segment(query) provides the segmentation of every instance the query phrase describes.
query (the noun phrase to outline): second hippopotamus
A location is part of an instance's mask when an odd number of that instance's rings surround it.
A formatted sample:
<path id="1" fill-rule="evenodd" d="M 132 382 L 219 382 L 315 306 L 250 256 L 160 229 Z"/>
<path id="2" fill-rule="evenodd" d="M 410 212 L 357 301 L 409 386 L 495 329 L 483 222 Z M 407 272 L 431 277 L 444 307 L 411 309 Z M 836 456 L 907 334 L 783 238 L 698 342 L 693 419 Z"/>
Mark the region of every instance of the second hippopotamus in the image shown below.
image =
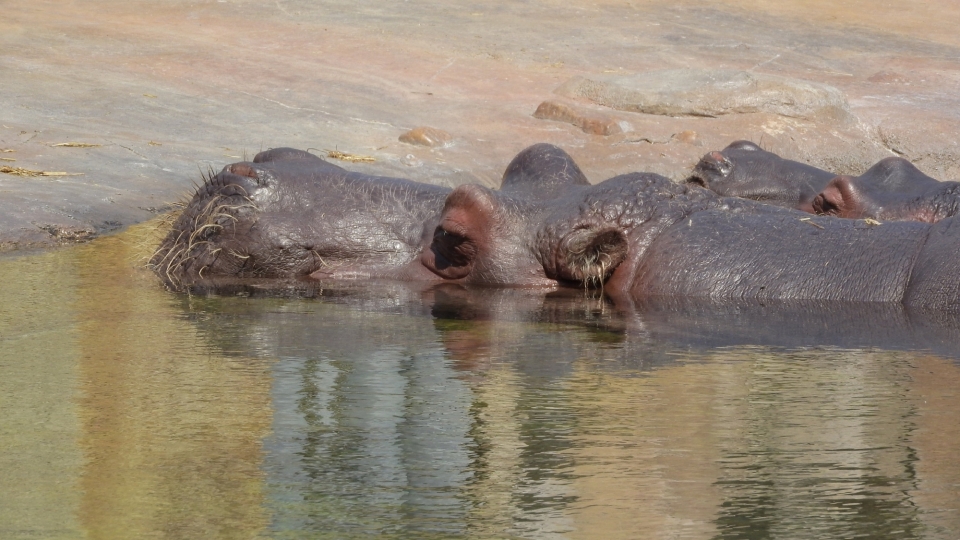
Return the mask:
<path id="1" fill-rule="evenodd" d="M 752 142 L 742 140 L 733 142 L 721 151 L 712 151 L 702 157 L 686 181 L 706 188 L 720 195 L 754 200 L 788 208 L 793 208 L 807 212 L 813 212 L 812 201 L 836 175 L 800 162 L 785 159 L 771 152 L 764 150 Z"/>
<path id="2" fill-rule="evenodd" d="M 956 215 L 960 212 L 960 182 L 941 182 L 923 173 L 907 160 L 897 157 L 890 157 L 882 160 L 858 177 L 844 175 L 833 178 L 813 200 L 812 206 L 815 213 L 846 218 L 871 218 L 879 220 L 907 220 L 934 223 L 942 219 Z"/>
<path id="3" fill-rule="evenodd" d="M 721 195 L 739 197 L 816 214 L 862 219 L 935 222 L 960 213 L 960 183 L 939 181 L 926 175 L 905 159 L 898 157 L 885 158 L 859 176 L 836 175 L 799 162 L 785 159 L 748 141 L 736 141 L 721 151 L 710 152 L 701 158 L 686 181 L 704 187 Z"/>
<path id="4" fill-rule="evenodd" d="M 508 167 L 499 191 L 472 184 L 451 189 L 407 181 L 352 173 L 305 152 L 282 148 L 258 154 L 252 162 L 233 163 L 202 185 L 152 259 L 151 263 L 170 288 L 187 289 L 200 282 L 227 278 L 318 279 L 380 278 L 546 288 L 595 287 L 621 301 L 656 296 L 904 302 L 908 306 L 955 310 L 960 300 L 960 281 L 954 271 L 960 260 L 960 222 L 950 217 L 935 225 L 909 222 L 869 226 L 860 221 L 810 215 L 749 200 L 725 197 L 691 184 L 677 184 L 652 173 L 628 173 L 591 186 L 569 155 L 556 147 L 540 143 L 521 152 Z"/>

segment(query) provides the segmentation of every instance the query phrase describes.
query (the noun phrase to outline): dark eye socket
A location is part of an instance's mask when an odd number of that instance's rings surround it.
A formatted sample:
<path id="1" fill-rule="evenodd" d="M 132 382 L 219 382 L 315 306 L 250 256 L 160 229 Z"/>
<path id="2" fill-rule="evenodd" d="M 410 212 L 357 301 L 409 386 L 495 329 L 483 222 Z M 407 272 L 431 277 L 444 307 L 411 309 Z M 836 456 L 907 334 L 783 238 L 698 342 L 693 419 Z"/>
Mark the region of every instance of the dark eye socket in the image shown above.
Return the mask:
<path id="1" fill-rule="evenodd" d="M 477 249 L 476 244 L 468 238 L 446 230 L 442 227 L 437 227 L 433 239 L 432 248 L 438 257 L 442 257 L 449 266 L 463 266 L 469 264 L 475 256 Z"/>

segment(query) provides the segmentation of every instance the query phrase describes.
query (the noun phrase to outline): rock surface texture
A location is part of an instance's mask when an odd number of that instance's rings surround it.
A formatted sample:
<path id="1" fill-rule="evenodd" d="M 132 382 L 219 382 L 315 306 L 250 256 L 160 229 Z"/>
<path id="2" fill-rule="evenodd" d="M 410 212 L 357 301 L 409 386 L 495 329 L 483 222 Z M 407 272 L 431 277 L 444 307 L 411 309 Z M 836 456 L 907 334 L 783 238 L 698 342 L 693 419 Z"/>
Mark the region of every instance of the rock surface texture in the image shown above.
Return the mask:
<path id="1" fill-rule="evenodd" d="M 682 181 L 704 153 L 743 138 L 781 156 L 839 174 L 858 175 L 884 157 L 902 156 L 931 178 L 960 180 L 960 38 L 954 29 L 960 8 L 953 0 L 934 0 L 908 9 L 867 0 L 839 3 L 820 0 L 693 2 L 557 2 L 545 0 L 494 6 L 461 1 L 388 4 L 371 0 L 196 1 L 192 0 L 64 3 L 51 0 L 9 0 L 0 19 L 0 167 L 72 175 L 22 176 L 0 172 L 0 251 L 82 241 L 161 214 L 191 190 L 202 174 L 248 158 L 269 147 L 292 146 L 325 156 L 328 150 L 374 158 L 355 167 L 367 174 L 404 177 L 451 188 L 468 183 L 497 186 L 504 164 L 529 144 L 548 141 L 570 151 L 590 179 L 601 179 L 632 171 L 648 171 Z M 455 143 L 427 146 L 400 142 L 399 137 L 415 125 L 444 129 Z M 574 112 L 572 118 L 538 119 L 532 114 L 543 101 L 562 102 Z M 575 99 L 556 94 L 581 80 Z M 676 134 L 696 132 L 695 145 Z M 583 123 L 597 114 L 605 124 Z"/>
<path id="2" fill-rule="evenodd" d="M 557 93 L 565 96 L 584 98 L 601 105 L 624 111 L 667 116 L 692 116 L 713 117 L 731 114 L 770 113 L 793 118 L 811 118 L 822 113 L 843 115 L 849 108 L 841 91 L 834 87 L 809 81 L 746 71 L 723 70 L 680 69 L 651 71 L 628 76 L 602 77 L 576 77 L 566 82 L 557 89 Z"/>

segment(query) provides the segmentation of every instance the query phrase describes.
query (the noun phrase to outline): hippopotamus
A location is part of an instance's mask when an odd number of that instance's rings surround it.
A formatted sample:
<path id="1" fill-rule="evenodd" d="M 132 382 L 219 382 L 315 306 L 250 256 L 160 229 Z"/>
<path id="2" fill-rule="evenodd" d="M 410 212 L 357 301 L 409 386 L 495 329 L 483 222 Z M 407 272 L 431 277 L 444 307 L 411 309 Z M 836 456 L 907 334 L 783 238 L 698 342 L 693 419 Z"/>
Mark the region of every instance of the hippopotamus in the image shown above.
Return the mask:
<path id="1" fill-rule="evenodd" d="M 843 175 L 833 178 L 813 200 L 812 206 L 815 213 L 846 218 L 871 218 L 877 220 L 909 220 L 933 223 L 955 215 L 960 211 L 960 182 L 941 182 L 923 173 L 907 160 L 899 157 L 889 157 L 882 160 L 858 177 Z"/>
<path id="2" fill-rule="evenodd" d="M 887 157 L 859 176 L 838 175 L 798 162 L 782 158 L 748 141 L 736 141 L 721 151 L 712 151 L 702 157 L 686 181 L 709 189 L 720 195 L 744 198 L 815 214 L 830 215 L 846 218 L 898 221 L 922 221 L 932 223 L 957 214 L 960 209 L 960 185 L 956 182 L 941 182 L 924 174 L 907 160 L 899 157 Z"/>
<path id="3" fill-rule="evenodd" d="M 787 208 L 793 208 L 810 213 L 814 211 L 812 204 L 814 199 L 836 175 L 806 164 L 782 158 L 776 154 L 764 150 L 750 141 L 740 140 L 732 143 L 721 151 L 712 151 L 703 156 L 686 181 L 703 187 L 723 196 L 745 198 Z"/>
<path id="4" fill-rule="evenodd" d="M 180 289 L 218 278 L 335 279 L 378 278 L 537 288 L 592 287 L 619 301 L 668 296 L 712 298 L 889 302 L 940 310 L 956 310 L 960 304 L 960 281 L 954 271 L 960 259 L 960 222 L 951 217 L 936 223 L 902 222 L 868 225 L 861 221 L 811 215 L 750 200 L 722 196 L 691 183 L 678 184 L 652 173 L 628 173 L 591 185 L 569 155 L 553 145 L 539 144 L 523 150 L 508 166 L 500 190 L 470 184 L 451 189 L 399 179 L 370 176 L 347 171 L 306 152 L 282 148 L 258 154 L 253 161 L 230 164 L 200 187 L 150 262 L 170 287 Z"/>

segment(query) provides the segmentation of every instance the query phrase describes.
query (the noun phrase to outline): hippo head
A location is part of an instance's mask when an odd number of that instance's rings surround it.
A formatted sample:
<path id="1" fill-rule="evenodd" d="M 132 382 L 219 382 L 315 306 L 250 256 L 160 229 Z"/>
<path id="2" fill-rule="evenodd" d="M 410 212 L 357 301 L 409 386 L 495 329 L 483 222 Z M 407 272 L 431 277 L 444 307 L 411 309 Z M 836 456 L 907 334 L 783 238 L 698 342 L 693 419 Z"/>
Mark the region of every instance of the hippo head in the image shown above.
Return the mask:
<path id="1" fill-rule="evenodd" d="M 747 141 L 736 141 L 723 150 L 708 153 L 697 164 L 687 182 L 704 187 L 722 196 L 743 198 L 810 212 L 812 199 L 834 175 L 811 166 L 782 158 L 775 154 L 764 150 L 755 144 Z"/>
<path id="2" fill-rule="evenodd" d="M 149 263 L 169 287 L 179 290 L 201 280 L 237 277 L 287 278 L 312 275 L 316 277 L 392 277 L 416 279 L 433 275 L 414 262 L 420 249 L 425 224 L 436 212 L 449 190 L 408 181 L 356 175 L 300 150 L 282 148 L 259 153 L 252 162 L 233 163 L 206 180 L 184 209 Z"/>
<path id="3" fill-rule="evenodd" d="M 150 262 L 171 289 L 190 289 L 194 283 L 214 284 L 234 278 L 312 278 L 316 279 L 375 278 L 552 288 L 565 284 L 581 287 L 602 287 L 613 281 L 629 282 L 633 266 L 659 224 L 676 222 L 699 197 L 715 196 L 697 187 L 675 184 L 658 175 L 633 173 L 591 186 L 567 154 L 551 145 L 536 145 L 522 152 L 507 169 L 501 190 L 466 184 L 455 189 L 349 172 L 305 152 L 282 148 L 258 154 L 253 161 L 231 164 L 201 185 Z"/>
<path id="4" fill-rule="evenodd" d="M 658 174 L 634 173 L 613 178 L 596 185 L 569 185 L 562 196 L 545 200 L 518 198 L 510 194 L 473 185 L 460 186 L 447 199 L 430 244 L 421 253 L 421 263 L 443 279 L 474 283 L 489 283 L 547 287 L 562 285 L 589 288 L 603 288 L 612 293 L 629 290 L 644 252 L 660 230 L 679 219 L 694 207 L 716 200 L 716 196 L 699 188 L 676 184 Z"/>
<path id="5" fill-rule="evenodd" d="M 488 283 L 554 287 L 561 285 L 581 287 L 604 287 L 612 281 L 630 282 L 632 269 L 653 236 L 652 231 L 662 224 L 675 222 L 688 209 L 689 203 L 712 198 L 712 194 L 696 187 L 679 185 L 662 176 L 646 173 L 626 174 L 591 186 L 569 155 L 553 145 L 539 144 L 522 151 L 507 168 L 500 191 L 474 185 L 460 186 L 448 196 L 431 239 L 421 252 L 421 263 L 442 279 L 474 283 Z"/>
<path id="6" fill-rule="evenodd" d="M 627 250 L 625 235 L 611 225 L 604 225 L 599 219 L 563 220 L 564 230 L 541 225 L 552 220 L 560 208 L 577 209 L 573 194 L 549 201 L 533 201 L 474 185 L 465 185 L 456 189 L 448 196 L 431 241 L 422 251 L 421 261 L 424 266 L 445 280 L 485 284 L 508 284 L 517 286 L 554 287 L 559 283 L 581 283 L 586 286 L 602 284 L 625 257 Z M 586 189 L 572 190 L 582 194 Z"/>
<path id="7" fill-rule="evenodd" d="M 199 188 L 174 223 L 171 231 L 151 259 L 150 264 L 170 287 L 178 288 L 195 278 L 202 279 L 205 273 L 210 276 L 254 275 L 270 276 L 279 273 L 281 266 L 306 264 L 302 257 L 283 258 L 257 227 L 258 218 L 264 206 L 268 206 L 275 197 L 275 187 L 269 175 L 257 175 L 246 163 L 226 166 L 220 173 L 210 176 Z M 267 257 L 256 256 L 268 251 L 272 253 Z"/>
<path id="8" fill-rule="evenodd" d="M 722 195 L 739 196 L 735 192 L 750 188 L 744 185 L 752 175 L 752 170 L 757 168 L 758 163 L 763 163 L 763 158 L 766 152 L 752 142 L 742 140 L 731 143 L 723 151 L 713 151 L 703 156 L 687 179 L 688 183 L 696 184 Z"/>
<path id="9" fill-rule="evenodd" d="M 858 177 L 843 175 L 834 177 L 813 200 L 812 205 L 814 213 L 852 219 L 868 218 L 890 220 L 918 221 L 932 223 L 957 214 L 960 209 L 960 187 L 954 182 L 940 182 L 924 174 L 911 163 L 901 157 L 888 157 L 879 162 Z"/>
<path id="10" fill-rule="evenodd" d="M 611 235 L 595 235 L 584 226 L 554 247 L 537 240 L 537 229 L 555 209 L 577 205 L 574 199 L 591 189 L 589 182 L 570 156 L 560 148 L 549 144 L 536 144 L 520 152 L 506 168 L 499 191 L 476 185 L 461 185 L 447 197 L 439 220 L 429 244 L 423 247 L 421 263 L 442 279 L 476 283 L 511 284 L 525 286 L 556 286 L 557 281 L 600 283 L 620 261 L 621 255 L 609 242 L 618 243 Z"/>

